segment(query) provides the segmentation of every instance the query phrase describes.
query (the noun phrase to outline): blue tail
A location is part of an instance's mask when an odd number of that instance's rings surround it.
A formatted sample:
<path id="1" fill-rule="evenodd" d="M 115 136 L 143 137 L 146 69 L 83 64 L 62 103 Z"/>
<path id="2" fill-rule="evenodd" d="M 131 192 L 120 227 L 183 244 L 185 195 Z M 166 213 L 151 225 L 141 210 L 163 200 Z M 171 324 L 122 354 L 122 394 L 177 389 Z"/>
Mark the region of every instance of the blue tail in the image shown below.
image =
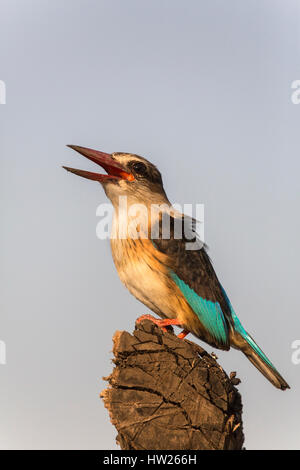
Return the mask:
<path id="1" fill-rule="evenodd" d="M 230 302 L 223 288 L 224 295 L 230 307 L 234 326 L 233 345 L 240 349 L 258 370 L 276 387 L 282 390 L 290 388 L 286 381 L 283 378 L 272 363 L 254 340 L 244 328 L 238 318 L 232 307 Z"/>

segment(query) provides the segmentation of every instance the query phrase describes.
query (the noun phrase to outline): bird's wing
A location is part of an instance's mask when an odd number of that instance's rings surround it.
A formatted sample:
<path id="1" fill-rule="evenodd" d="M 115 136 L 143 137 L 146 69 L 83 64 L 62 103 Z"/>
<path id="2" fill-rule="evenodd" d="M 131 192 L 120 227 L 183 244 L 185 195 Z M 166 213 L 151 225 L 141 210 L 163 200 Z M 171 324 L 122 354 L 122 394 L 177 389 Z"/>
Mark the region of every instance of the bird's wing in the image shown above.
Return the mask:
<path id="1" fill-rule="evenodd" d="M 170 276 L 179 288 L 190 306 L 212 339 L 212 343 L 219 347 L 226 349 L 229 347 L 229 333 L 232 322 L 232 318 L 230 308 L 226 297 L 217 277 L 205 248 L 204 244 L 198 244 L 198 249 L 191 250 L 187 248 L 187 243 L 191 241 L 191 234 L 188 235 L 188 239 L 183 235 L 180 239 L 176 238 L 174 227 L 176 222 L 174 217 L 170 217 L 170 238 L 163 238 L 161 228 L 156 232 L 160 233 L 158 238 L 152 240 L 155 248 L 167 256 Z M 194 243 L 197 243 L 196 237 L 196 233 L 194 232 Z M 194 231 L 193 225 L 189 230 Z"/>

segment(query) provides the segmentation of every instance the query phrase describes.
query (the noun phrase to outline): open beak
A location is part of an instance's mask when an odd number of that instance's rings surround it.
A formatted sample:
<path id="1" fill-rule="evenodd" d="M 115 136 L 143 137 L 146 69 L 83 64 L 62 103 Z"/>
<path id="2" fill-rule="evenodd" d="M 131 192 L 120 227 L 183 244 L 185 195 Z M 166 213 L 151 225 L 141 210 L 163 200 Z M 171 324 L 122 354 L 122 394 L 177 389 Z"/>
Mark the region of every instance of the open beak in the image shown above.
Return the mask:
<path id="1" fill-rule="evenodd" d="M 74 145 L 67 145 L 71 148 L 95 163 L 102 167 L 107 173 L 107 175 L 72 168 L 63 166 L 64 169 L 77 175 L 91 180 L 97 181 L 101 183 L 114 179 L 121 179 L 130 181 L 134 181 L 134 176 L 130 173 L 126 172 L 119 163 L 114 160 L 110 154 L 105 153 L 87 148 Z"/>

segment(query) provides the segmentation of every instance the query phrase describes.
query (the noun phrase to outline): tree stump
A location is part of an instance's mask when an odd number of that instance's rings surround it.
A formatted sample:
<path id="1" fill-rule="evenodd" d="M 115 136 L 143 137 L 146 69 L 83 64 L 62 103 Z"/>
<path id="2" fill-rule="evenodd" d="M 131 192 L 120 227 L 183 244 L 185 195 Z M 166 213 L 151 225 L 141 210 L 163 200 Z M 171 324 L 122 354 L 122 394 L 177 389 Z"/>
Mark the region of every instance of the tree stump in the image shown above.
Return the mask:
<path id="1" fill-rule="evenodd" d="M 242 450 L 244 439 L 242 424 L 242 408 L 241 397 L 235 386 L 240 381 L 235 378 L 235 373 L 231 373 L 229 378 L 214 358 L 198 345 L 186 340 L 178 339 L 172 331 L 164 332 L 151 321 L 144 320 L 137 325 L 132 335 L 125 331 L 115 333 L 113 340 L 114 344 L 113 350 L 115 367 L 111 375 L 104 379 L 109 382 L 109 387 L 102 392 L 101 396 L 109 413 L 112 423 L 118 431 L 117 442 L 123 450 Z"/>

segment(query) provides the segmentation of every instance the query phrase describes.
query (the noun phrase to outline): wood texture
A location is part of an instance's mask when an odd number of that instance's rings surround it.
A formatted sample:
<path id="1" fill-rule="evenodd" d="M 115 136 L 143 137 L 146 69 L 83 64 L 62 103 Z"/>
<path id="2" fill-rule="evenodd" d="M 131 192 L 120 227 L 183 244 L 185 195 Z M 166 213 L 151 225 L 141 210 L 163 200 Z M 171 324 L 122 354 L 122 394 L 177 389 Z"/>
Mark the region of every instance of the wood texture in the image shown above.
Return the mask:
<path id="1" fill-rule="evenodd" d="M 151 450 L 173 450 L 221 449 L 236 450 L 242 449 L 244 438 L 242 426 L 242 411 L 241 396 L 234 385 L 240 382 L 232 372 L 229 378 L 213 357 L 198 345 L 186 340 L 179 339 L 171 332 L 164 332 L 149 320 L 143 320 L 136 328 L 132 335 L 125 331 L 116 333 L 113 338 L 114 344 L 113 350 L 115 367 L 111 375 L 106 378 L 110 385 L 101 394 L 113 424 L 118 432 L 117 441 L 122 449 Z"/>

